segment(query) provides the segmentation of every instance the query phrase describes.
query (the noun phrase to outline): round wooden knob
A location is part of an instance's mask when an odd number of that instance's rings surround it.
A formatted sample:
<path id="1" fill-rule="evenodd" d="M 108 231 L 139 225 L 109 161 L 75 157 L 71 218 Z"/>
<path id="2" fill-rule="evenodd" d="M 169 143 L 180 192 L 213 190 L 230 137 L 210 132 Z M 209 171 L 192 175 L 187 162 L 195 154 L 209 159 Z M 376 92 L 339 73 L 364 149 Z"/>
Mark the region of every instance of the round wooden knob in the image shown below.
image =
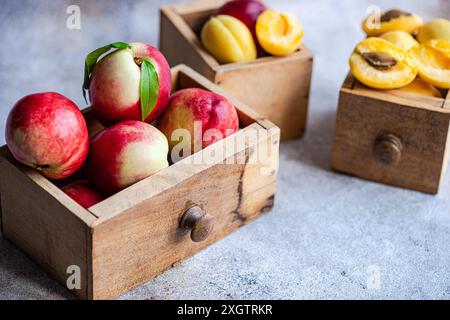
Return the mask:
<path id="1" fill-rule="evenodd" d="M 192 241 L 196 242 L 200 242 L 205 240 L 211 233 L 213 228 L 213 223 L 214 217 L 205 213 L 199 206 L 193 206 L 186 210 L 181 219 L 180 224 L 181 228 L 187 230 L 191 230 L 190 234 Z"/>
<path id="2" fill-rule="evenodd" d="M 388 133 L 389 134 L 384 134 L 379 136 L 376 140 L 374 146 L 374 154 L 376 159 L 380 162 L 386 165 L 395 165 L 399 163 L 401 158 L 402 147 L 402 143 L 400 139 L 396 135 Z"/>

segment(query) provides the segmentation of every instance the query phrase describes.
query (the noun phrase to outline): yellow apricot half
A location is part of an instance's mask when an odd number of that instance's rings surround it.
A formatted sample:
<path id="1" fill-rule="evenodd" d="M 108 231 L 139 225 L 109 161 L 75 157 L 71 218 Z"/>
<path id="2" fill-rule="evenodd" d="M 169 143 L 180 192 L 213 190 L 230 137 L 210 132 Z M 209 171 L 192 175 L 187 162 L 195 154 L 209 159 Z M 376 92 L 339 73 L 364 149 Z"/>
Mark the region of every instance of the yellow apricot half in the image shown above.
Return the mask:
<path id="1" fill-rule="evenodd" d="M 411 83 L 417 77 L 417 69 L 411 55 L 393 44 L 381 38 L 370 37 L 360 42 L 356 47 L 350 58 L 350 69 L 357 80 L 370 87 L 378 89 L 395 89 L 403 87 Z"/>
<path id="2" fill-rule="evenodd" d="M 410 50 L 410 49 L 415 46 L 419 44 L 411 34 L 404 31 L 392 31 L 385 33 L 379 37 L 390 42 L 394 44 L 400 48 L 406 51 Z"/>
<path id="3" fill-rule="evenodd" d="M 440 39 L 438 40 L 430 40 L 412 49 L 412 51 L 417 61 L 418 71 L 421 78 L 433 85 L 440 88 L 446 89 L 450 89 L 450 41 Z"/>
<path id="4" fill-rule="evenodd" d="M 425 24 L 420 28 L 418 33 L 417 38 L 421 43 L 433 39 L 442 39 L 450 41 L 450 20 L 444 19 L 435 19 Z"/>
<path id="5" fill-rule="evenodd" d="M 247 26 L 239 20 L 231 16 L 225 15 L 220 15 L 211 18 L 204 26 L 201 33 L 201 39 L 204 46 L 221 64 L 230 63 L 238 63 L 247 62 L 257 59 L 257 54 L 256 47 L 251 33 Z"/>
<path id="6" fill-rule="evenodd" d="M 412 93 L 420 95 L 435 97 L 442 98 L 442 95 L 440 91 L 430 84 L 424 80 L 419 77 L 417 77 L 413 82 L 403 88 L 397 89 L 404 92 Z"/>
<path id="7" fill-rule="evenodd" d="M 392 31 L 404 31 L 408 33 L 414 33 L 424 23 L 421 17 L 411 13 L 397 9 L 392 9 L 387 11 L 386 11 L 380 15 L 379 13 L 375 13 L 369 16 L 363 21 L 362 26 L 365 33 L 369 36 L 378 36 L 387 32 Z"/>
<path id="8" fill-rule="evenodd" d="M 275 10 L 267 10 L 258 17 L 256 25 L 256 32 L 259 43 L 265 51 L 275 56 L 286 56 L 294 52 L 300 48 L 303 39 L 304 31 L 299 20 L 294 15 L 287 13 L 281 13 Z"/>

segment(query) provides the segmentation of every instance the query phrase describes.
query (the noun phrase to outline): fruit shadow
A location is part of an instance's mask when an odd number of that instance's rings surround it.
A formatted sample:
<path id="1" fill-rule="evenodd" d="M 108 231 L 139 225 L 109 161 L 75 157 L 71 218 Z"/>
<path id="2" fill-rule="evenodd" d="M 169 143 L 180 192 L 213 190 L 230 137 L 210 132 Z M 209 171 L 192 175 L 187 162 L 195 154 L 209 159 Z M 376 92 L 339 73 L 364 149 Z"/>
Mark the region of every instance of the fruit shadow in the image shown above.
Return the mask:
<path id="1" fill-rule="evenodd" d="M 304 136 L 298 139 L 282 142 L 280 148 L 282 160 L 294 161 L 323 170 L 330 171 L 331 158 L 333 138 L 336 118 L 336 110 L 323 112 L 311 119 L 308 119 L 307 127 Z"/>
<path id="2" fill-rule="evenodd" d="M 0 299 L 14 300 L 17 299 L 68 299 L 72 300 L 76 298 L 55 280 L 51 278 L 32 261 L 10 242 L 0 234 Z"/>

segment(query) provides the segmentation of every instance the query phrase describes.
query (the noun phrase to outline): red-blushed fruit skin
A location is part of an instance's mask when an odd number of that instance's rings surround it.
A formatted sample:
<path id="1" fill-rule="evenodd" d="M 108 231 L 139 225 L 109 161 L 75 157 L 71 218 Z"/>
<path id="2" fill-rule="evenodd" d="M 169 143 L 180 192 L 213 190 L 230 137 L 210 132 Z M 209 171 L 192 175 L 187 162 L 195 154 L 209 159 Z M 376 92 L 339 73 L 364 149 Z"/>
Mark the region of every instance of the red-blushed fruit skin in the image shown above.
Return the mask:
<path id="1" fill-rule="evenodd" d="M 239 130 L 239 120 L 237 112 L 234 106 L 224 97 L 218 94 L 198 88 L 191 88 L 178 91 L 173 94 L 170 99 L 169 104 L 165 112 L 160 118 L 157 123 L 157 127 L 167 136 L 172 149 L 174 141 L 169 141 L 175 129 L 185 129 L 189 130 L 192 138 L 194 137 L 194 132 L 192 132 L 193 122 L 197 121 L 201 122 L 202 132 L 201 131 L 202 138 L 206 130 L 213 129 L 217 129 L 222 135 L 222 139 Z M 209 141 L 202 140 L 202 149 L 216 142 L 221 138 L 214 137 Z M 193 153 L 194 149 L 192 140 L 191 147 Z"/>
<path id="2" fill-rule="evenodd" d="M 94 187 L 89 181 L 85 180 L 79 180 L 71 183 L 61 188 L 61 190 L 79 204 L 86 209 L 102 201 L 106 198 L 101 192 L 97 191 Z"/>
<path id="3" fill-rule="evenodd" d="M 141 102 L 139 98 L 133 100 L 126 105 L 121 105 L 116 96 L 125 90 L 130 90 L 134 92 L 139 92 L 139 86 L 135 84 L 129 84 L 129 89 L 118 85 L 121 74 L 121 70 L 114 70 L 105 63 L 105 56 L 95 66 L 90 79 L 89 94 L 91 105 L 99 121 L 106 126 L 128 120 L 138 120 L 142 121 Z M 129 43 L 132 49 L 136 58 L 143 57 L 149 58 L 153 63 L 157 71 L 159 83 L 159 90 L 156 104 L 154 108 L 144 121 L 148 123 L 152 122 L 163 112 L 167 105 L 171 93 L 172 83 L 170 67 L 164 55 L 157 49 L 149 45 L 140 43 Z M 136 63 L 133 60 L 129 63 Z"/>
<path id="4" fill-rule="evenodd" d="M 167 159 L 168 150 L 167 141 L 165 137 L 159 130 L 147 123 L 141 121 L 129 120 L 114 125 L 102 131 L 92 138 L 90 145 L 90 153 L 85 168 L 85 172 L 88 179 L 97 187 L 104 192 L 111 194 L 115 193 L 147 177 L 153 173 L 144 175 L 137 177 L 133 177 L 133 181 L 127 184 L 123 184 L 121 175 L 123 164 L 123 160 L 124 154 L 131 143 L 138 143 L 142 142 L 154 149 L 154 152 L 160 152 L 155 148 L 159 148 L 165 144 L 165 149 L 161 158 L 161 162 L 165 162 L 162 167 L 168 166 Z M 138 158 L 141 154 L 134 154 L 133 157 Z"/>
<path id="5" fill-rule="evenodd" d="M 236 18 L 242 22 L 248 27 L 251 32 L 256 45 L 258 50 L 258 56 L 262 56 L 267 55 L 259 44 L 256 33 L 256 22 L 260 14 L 268 9 L 264 4 L 257 0 L 235 0 L 226 3 L 222 7 L 218 9 L 217 14 L 220 15 L 227 15 L 232 16 Z"/>
<path id="6" fill-rule="evenodd" d="M 84 163 L 88 155 L 89 145 L 88 131 L 84 117 L 78 108 L 72 101 L 60 94 L 51 92 L 32 94 L 24 97 L 17 102 L 10 112 L 7 120 L 5 136 L 9 150 L 17 160 L 40 171 L 46 177 L 57 180 L 67 178 L 77 171 Z"/>

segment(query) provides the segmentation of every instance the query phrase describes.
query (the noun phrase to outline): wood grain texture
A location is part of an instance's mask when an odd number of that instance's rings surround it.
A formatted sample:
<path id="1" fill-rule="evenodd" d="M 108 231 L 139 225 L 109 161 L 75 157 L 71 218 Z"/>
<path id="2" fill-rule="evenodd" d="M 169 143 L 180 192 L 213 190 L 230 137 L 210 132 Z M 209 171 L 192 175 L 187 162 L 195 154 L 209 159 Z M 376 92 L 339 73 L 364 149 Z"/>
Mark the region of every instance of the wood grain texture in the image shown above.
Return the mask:
<path id="1" fill-rule="evenodd" d="M 182 15 L 195 14 L 195 13 L 203 10 L 208 11 L 213 11 L 221 6 L 227 2 L 231 1 L 229 0 L 193 0 L 195 1 L 190 1 L 178 4 L 173 5 L 173 7 L 178 13 Z"/>
<path id="2" fill-rule="evenodd" d="M 337 171 L 343 172 L 363 178 L 397 186 L 430 193 L 437 193 L 445 169 L 448 156 L 448 141 L 450 112 L 442 108 L 444 100 L 428 97 L 416 97 L 399 95 L 391 90 L 387 91 L 372 90 L 357 83 L 350 86 L 350 81 L 347 77 L 341 90 L 334 138 L 332 158 L 332 168 Z M 400 139 L 402 146 L 398 163 L 386 164 L 378 160 L 374 152 L 375 143 L 379 137 L 387 134 L 391 134 Z"/>
<path id="3" fill-rule="evenodd" d="M 396 103 L 396 104 L 405 105 L 416 108 L 423 109 L 431 110 L 442 109 L 444 101 L 444 99 L 435 97 L 426 96 L 400 90 L 379 90 L 370 88 L 362 84 L 354 78 L 354 83 L 351 89 L 353 94 L 358 95 L 369 97 L 379 100 Z"/>
<path id="4" fill-rule="evenodd" d="M 161 8 L 161 21 L 160 40 L 161 50 L 166 56 L 170 64 L 174 65 L 182 63 L 188 65 L 248 105 L 267 119 L 271 121 L 281 129 L 281 139 L 284 140 L 301 137 L 304 133 L 306 126 L 313 60 L 313 53 L 304 45 L 300 51 L 286 57 L 263 57 L 249 63 L 220 65 L 203 47 L 199 40 L 201 28 L 205 22 L 225 1 L 194 2 L 180 5 L 169 5 Z"/>
<path id="5" fill-rule="evenodd" d="M 1 151 L 0 162 L 0 173 L 1 177 L 0 186 L 2 202 L 3 235 L 21 249 L 44 269 L 64 285 L 69 275 L 66 271 L 69 266 L 76 265 L 81 269 L 81 289 L 71 291 L 77 296 L 83 298 L 89 298 L 89 278 L 88 265 L 90 261 L 89 249 L 87 245 L 89 234 L 88 230 L 89 226 L 96 218 L 87 211 L 80 207 L 55 186 L 38 173 L 21 165 L 14 160 L 4 146 Z"/>
<path id="6" fill-rule="evenodd" d="M 209 79 L 213 79 L 215 74 L 214 67 L 218 65 L 217 61 L 203 48 L 197 36 L 189 27 L 184 19 L 170 6 L 161 7 L 160 27 L 161 33 L 159 46 L 161 51 L 165 56 L 171 67 L 181 64 L 188 65 Z"/>
<path id="7" fill-rule="evenodd" d="M 306 128 L 308 104 L 312 73 L 313 55 L 307 47 L 303 46 L 301 50 L 285 58 L 268 57 L 259 59 L 253 62 L 242 65 L 226 65 L 216 68 L 215 83 L 228 92 L 232 93 L 235 97 L 250 106 L 264 117 L 270 120 L 281 129 L 281 139 L 285 140 L 302 137 Z"/>
<path id="8" fill-rule="evenodd" d="M 153 277 L 190 256 L 272 208 L 274 201 L 278 165 L 279 129 L 225 92 L 186 66 L 179 66 L 173 70 L 177 90 L 187 87 L 199 87 L 221 93 L 235 104 L 240 116 L 245 115 L 244 127 L 237 133 L 222 140 L 115 195 L 90 209 L 99 219 L 94 223 L 92 233 L 92 247 L 93 298 L 112 298 Z M 214 228 L 210 237 L 199 243 L 194 243 L 187 232 L 180 228 L 180 220 L 185 210 L 193 205 L 199 205 L 205 213 L 214 217 Z M 214 149 L 223 151 L 223 156 L 208 163 L 191 162 L 193 157 L 201 157 Z M 226 148 L 234 142 L 234 148 Z M 267 127 L 260 126 L 259 121 Z M 255 134 L 258 129 L 259 135 Z"/>
<path id="9" fill-rule="evenodd" d="M 2 198 L 1 187 L 0 190 L 0 235 L 3 235 L 3 226 L 2 219 L 3 221 L 2 214 Z"/>
<path id="10" fill-rule="evenodd" d="M 446 109 L 450 109 L 450 90 L 448 90 L 447 93 L 443 108 Z"/>
<path id="11" fill-rule="evenodd" d="M 226 235 L 242 225 L 251 221 L 259 214 L 268 210 L 273 206 L 273 199 L 275 192 L 275 170 L 272 175 L 262 176 L 259 171 L 261 167 L 257 165 L 236 165 L 216 164 L 188 177 L 170 187 L 164 187 L 160 193 L 143 201 L 128 210 L 94 226 L 93 235 L 93 250 L 94 298 L 112 298 L 158 274 L 173 265 L 183 260 Z M 193 204 L 201 206 L 207 214 L 214 216 L 215 220 L 213 233 L 205 242 L 193 243 L 188 233 L 180 232 L 179 223 L 181 216 L 187 208 Z M 175 167 L 177 172 L 166 172 L 158 181 L 175 181 L 180 179 L 180 170 L 185 172 L 192 169 L 192 165 Z M 242 157 L 249 157 L 250 148 L 255 146 L 251 144 L 241 152 Z M 151 186 L 156 189 L 162 188 L 155 183 Z"/>
<path id="12" fill-rule="evenodd" d="M 172 69 L 174 90 L 190 87 L 203 88 L 223 95 L 235 105 L 239 115 L 241 128 L 238 132 L 100 202 L 87 210 L 80 206 L 66 195 L 54 184 L 37 172 L 15 161 L 6 146 L 0 148 L 0 185 L 1 213 L 4 235 L 14 243 L 65 286 L 68 275 L 66 271 L 68 266 L 77 265 L 81 268 L 82 288 L 73 292 L 80 298 L 89 299 L 114 298 L 129 289 L 140 284 L 183 260 L 272 208 L 275 194 L 280 134 L 279 128 L 193 70 L 183 65 Z M 214 217 L 214 227 L 210 236 L 205 241 L 197 243 L 192 241 L 188 231 L 179 228 L 180 218 L 186 209 L 194 204 L 200 206 L 206 214 Z M 95 120 L 90 108 L 83 111 L 91 137 L 104 128 Z M 206 157 L 215 154 L 219 156 Z"/>

